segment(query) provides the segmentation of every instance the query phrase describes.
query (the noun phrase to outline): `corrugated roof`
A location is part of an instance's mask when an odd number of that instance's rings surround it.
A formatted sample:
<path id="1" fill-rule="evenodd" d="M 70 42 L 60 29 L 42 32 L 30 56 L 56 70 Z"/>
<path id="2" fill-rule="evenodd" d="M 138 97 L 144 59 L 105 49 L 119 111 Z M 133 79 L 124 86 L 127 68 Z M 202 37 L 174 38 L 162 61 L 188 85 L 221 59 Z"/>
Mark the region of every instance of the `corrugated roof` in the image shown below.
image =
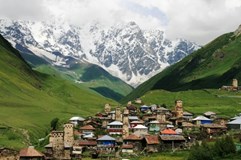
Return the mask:
<path id="1" fill-rule="evenodd" d="M 203 116 L 199 116 L 195 118 L 194 117 L 193 121 L 204 120 L 212 120 L 208 118 Z"/>
<path id="2" fill-rule="evenodd" d="M 114 121 L 108 124 L 109 125 L 123 125 L 123 123 L 119 121 Z"/>
<path id="3" fill-rule="evenodd" d="M 154 121 L 148 122 L 151 124 L 159 124 L 160 122 L 156 120 Z"/>
<path id="4" fill-rule="evenodd" d="M 241 119 L 239 118 L 237 119 L 236 119 L 232 121 L 228 122 L 228 124 L 241 124 Z"/>
<path id="5" fill-rule="evenodd" d="M 80 142 L 79 140 L 79 145 L 82 146 L 96 146 L 97 144 L 97 142 L 96 141 L 92 141 L 82 140 Z"/>
<path id="6" fill-rule="evenodd" d="M 106 141 L 110 140 L 111 141 L 115 141 L 116 139 L 108 135 L 105 135 L 101 137 L 96 140 L 102 141 L 106 140 Z"/>
<path id="7" fill-rule="evenodd" d="M 161 131 L 161 134 L 170 135 L 176 135 L 177 134 L 174 130 L 170 129 L 163 129 L 165 130 Z"/>
<path id="8" fill-rule="evenodd" d="M 185 138 L 181 135 L 160 135 L 161 140 L 165 141 L 168 140 L 166 141 L 175 140 L 180 140 L 185 141 Z"/>
<path id="9" fill-rule="evenodd" d="M 136 116 L 129 116 L 127 117 L 131 120 L 138 120 L 140 119 Z"/>
<path id="10" fill-rule="evenodd" d="M 79 128 L 82 130 L 95 130 L 95 128 L 91 125 L 86 125 L 82 127 Z"/>
<path id="11" fill-rule="evenodd" d="M 38 151 L 33 148 L 34 147 L 28 147 L 30 148 L 25 148 L 20 150 L 20 152 L 19 156 L 22 157 L 43 157 L 44 155 Z"/>
<path id="12" fill-rule="evenodd" d="M 146 134 L 145 139 L 148 145 L 149 144 L 159 144 L 159 142 L 160 144 L 158 135 L 147 135 Z"/>
<path id="13" fill-rule="evenodd" d="M 141 120 L 139 121 L 132 121 L 131 124 L 136 123 L 137 125 L 137 123 L 141 124 L 145 123 Z"/>
<path id="14" fill-rule="evenodd" d="M 133 128 L 136 129 L 147 129 L 147 127 L 143 125 L 139 125 L 138 123 L 138 125 Z"/>
<path id="15" fill-rule="evenodd" d="M 226 129 L 227 127 L 222 125 L 213 123 L 214 124 L 205 124 L 201 125 L 202 127 L 207 128 L 221 128 Z"/>
<path id="16" fill-rule="evenodd" d="M 130 134 L 130 135 L 124 138 L 124 140 L 142 140 L 143 138 L 143 137 L 135 135 L 136 134 Z"/>
<path id="17" fill-rule="evenodd" d="M 216 115 L 216 113 L 211 111 L 208 111 L 203 114 L 207 116 Z"/>
<path id="18" fill-rule="evenodd" d="M 82 117 L 76 116 L 71 118 L 68 120 L 74 121 L 79 120 L 77 121 L 82 121 L 86 120 Z"/>

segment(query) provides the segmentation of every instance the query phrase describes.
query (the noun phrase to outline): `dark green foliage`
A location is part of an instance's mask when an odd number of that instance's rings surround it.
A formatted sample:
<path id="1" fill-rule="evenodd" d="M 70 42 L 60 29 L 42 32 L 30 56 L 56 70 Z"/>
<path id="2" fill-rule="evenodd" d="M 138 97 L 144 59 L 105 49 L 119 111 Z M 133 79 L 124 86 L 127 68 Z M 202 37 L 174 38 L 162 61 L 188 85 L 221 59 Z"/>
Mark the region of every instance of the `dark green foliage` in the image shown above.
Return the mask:
<path id="1" fill-rule="evenodd" d="M 58 118 L 54 118 L 51 122 L 50 124 L 52 129 L 52 130 L 56 130 L 58 126 L 59 119 Z"/>
<path id="2" fill-rule="evenodd" d="M 226 137 L 222 137 L 216 140 L 214 145 L 208 145 L 207 143 L 203 142 L 201 145 L 197 144 L 193 146 L 188 157 L 188 160 L 209 160 L 218 159 L 222 159 L 231 155 L 235 155 L 236 151 L 236 149 L 235 145 L 231 136 L 224 136 Z"/>
<path id="3" fill-rule="evenodd" d="M 214 157 L 212 152 L 211 147 L 204 142 L 201 145 L 197 144 L 194 146 L 192 148 L 188 157 L 188 160 L 211 160 L 215 159 L 212 157 Z"/>
<path id="4" fill-rule="evenodd" d="M 236 152 L 236 148 L 234 143 L 232 137 L 228 136 L 224 136 L 226 137 L 223 137 L 219 139 L 217 139 L 214 145 L 214 153 L 219 157 L 224 157 L 230 154 L 232 154 Z"/>

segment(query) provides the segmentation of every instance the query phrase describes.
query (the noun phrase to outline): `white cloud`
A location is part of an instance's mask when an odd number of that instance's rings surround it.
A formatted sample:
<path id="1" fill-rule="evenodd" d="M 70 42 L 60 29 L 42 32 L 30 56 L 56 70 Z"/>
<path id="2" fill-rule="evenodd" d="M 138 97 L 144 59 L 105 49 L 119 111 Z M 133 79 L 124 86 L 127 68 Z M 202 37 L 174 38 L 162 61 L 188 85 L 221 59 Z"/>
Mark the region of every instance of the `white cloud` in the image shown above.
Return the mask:
<path id="1" fill-rule="evenodd" d="M 166 31 L 168 37 L 172 39 L 182 37 L 201 44 L 207 43 L 211 40 L 220 35 L 227 32 L 234 31 L 241 22 L 240 20 L 241 14 L 241 0 L 40 0 L 36 1 L 30 0 L 0 0 L 0 17 L 4 18 L 19 19 L 46 20 L 54 18 L 58 18 L 67 20 L 71 23 L 77 24 L 81 26 L 95 22 L 98 22 L 106 26 L 110 26 L 116 23 L 125 23 L 133 20 L 143 28 L 148 28 L 161 29 Z"/>

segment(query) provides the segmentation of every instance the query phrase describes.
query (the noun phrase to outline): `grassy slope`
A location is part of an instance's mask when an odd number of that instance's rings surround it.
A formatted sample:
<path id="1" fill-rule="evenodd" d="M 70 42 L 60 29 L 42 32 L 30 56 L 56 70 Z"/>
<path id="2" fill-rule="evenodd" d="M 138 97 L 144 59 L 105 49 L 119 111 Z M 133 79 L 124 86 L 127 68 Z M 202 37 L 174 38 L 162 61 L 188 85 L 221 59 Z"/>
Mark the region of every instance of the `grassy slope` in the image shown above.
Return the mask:
<path id="1" fill-rule="evenodd" d="M 94 114 L 96 112 L 102 109 L 105 103 L 110 103 L 114 105 L 117 103 L 112 100 L 108 99 L 101 96 L 95 92 L 85 87 L 73 84 L 68 81 L 60 79 L 59 77 L 49 76 L 32 71 L 28 65 L 23 61 L 16 50 L 12 48 L 10 44 L 1 37 L 0 38 L 0 94 L 0 106 L 1 110 L 0 115 L 0 146 L 6 146 L 14 148 L 19 148 L 25 146 L 27 141 L 27 135 L 26 132 L 24 137 L 20 135 L 26 131 L 30 134 L 30 139 L 33 140 L 41 137 L 45 135 L 45 132 L 48 127 L 51 120 L 56 117 L 63 119 L 67 119 L 75 115 L 85 116 Z M 5 126 L 13 128 L 9 130 L 4 128 Z M 15 135 L 11 137 L 12 133 Z"/>
<path id="2" fill-rule="evenodd" d="M 108 72 L 96 65 L 95 65 L 83 63 L 81 64 L 77 64 L 68 69 L 64 68 L 56 68 L 52 66 L 48 65 L 41 65 L 35 68 L 36 70 L 40 72 L 45 73 L 52 75 L 59 75 L 63 78 L 71 81 L 75 81 L 78 80 L 82 82 L 78 84 L 89 88 L 99 93 L 104 96 L 118 101 L 119 100 L 128 94 L 132 91 L 132 87 L 127 84 L 121 80 L 109 74 Z"/>
<path id="3" fill-rule="evenodd" d="M 183 59 L 183 60 L 174 65 L 169 67 L 159 74 L 153 77 L 141 85 L 128 95 L 123 101 L 136 98 L 146 93 L 147 91 L 155 89 L 163 89 L 173 91 L 178 91 L 190 89 L 216 88 L 218 88 L 223 85 L 227 85 L 231 83 L 232 78 L 237 78 L 241 80 L 241 42 L 241 36 L 237 37 L 234 37 L 232 32 L 221 36 L 197 51 Z"/>
<path id="4" fill-rule="evenodd" d="M 145 104 L 166 104 L 170 109 L 174 109 L 174 101 L 177 99 L 181 99 L 183 100 L 184 110 L 194 113 L 198 115 L 202 114 L 207 111 L 213 111 L 217 113 L 218 115 L 233 116 L 236 114 L 241 112 L 241 93 L 236 92 L 232 92 L 222 91 L 214 89 L 206 89 L 202 90 L 192 90 L 175 92 L 171 92 L 163 90 L 153 90 L 148 92 L 143 96 L 141 97 Z"/>

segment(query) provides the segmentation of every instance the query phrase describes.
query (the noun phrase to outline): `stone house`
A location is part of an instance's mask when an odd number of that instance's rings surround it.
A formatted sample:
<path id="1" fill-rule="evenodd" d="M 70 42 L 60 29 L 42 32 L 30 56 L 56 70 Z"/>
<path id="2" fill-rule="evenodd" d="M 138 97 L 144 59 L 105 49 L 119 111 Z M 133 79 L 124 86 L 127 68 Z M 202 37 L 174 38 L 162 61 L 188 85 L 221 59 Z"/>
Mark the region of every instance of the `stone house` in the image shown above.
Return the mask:
<path id="1" fill-rule="evenodd" d="M 227 129 L 227 128 L 226 126 L 213 123 L 211 124 L 205 124 L 201 125 L 201 130 L 205 132 L 210 135 L 220 135 L 226 133 Z"/>
<path id="2" fill-rule="evenodd" d="M 149 152 L 158 152 L 160 149 L 160 145 L 159 136 L 157 135 L 145 135 L 146 147 L 146 151 Z"/>
<path id="3" fill-rule="evenodd" d="M 134 134 L 130 134 L 129 136 L 124 138 L 123 140 L 123 144 L 131 144 L 133 145 L 133 149 L 134 151 L 138 151 L 142 150 L 144 145 L 144 140 L 143 142 L 144 138 L 142 136 L 138 136 Z"/>

